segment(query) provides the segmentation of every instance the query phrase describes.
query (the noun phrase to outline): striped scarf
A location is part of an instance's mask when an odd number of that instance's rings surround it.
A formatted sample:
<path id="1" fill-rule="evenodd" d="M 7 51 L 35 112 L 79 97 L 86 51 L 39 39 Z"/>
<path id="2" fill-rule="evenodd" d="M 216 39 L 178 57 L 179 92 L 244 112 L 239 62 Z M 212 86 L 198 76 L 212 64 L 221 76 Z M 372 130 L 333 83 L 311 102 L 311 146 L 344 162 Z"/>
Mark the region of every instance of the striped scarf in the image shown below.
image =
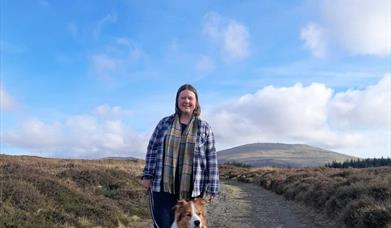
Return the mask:
<path id="1" fill-rule="evenodd" d="M 179 199 L 189 199 L 191 195 L 190 190 L 191 186 L 193 158 L 197 135 L 197 122 L 195 117 L 193 117 L 184 131 L 182 132 L 180 120 L 178 115 L 176 115 L 173 123 L 167 134 L 165 142 L 164 162 L 163 171 L 163 191 L 178 195 Z M 179 181 L 179 193 L 176 191 L 175 186 L 176 180 Z M 176 169 L 179 168 L 178 176 L 176 176 Z"/>

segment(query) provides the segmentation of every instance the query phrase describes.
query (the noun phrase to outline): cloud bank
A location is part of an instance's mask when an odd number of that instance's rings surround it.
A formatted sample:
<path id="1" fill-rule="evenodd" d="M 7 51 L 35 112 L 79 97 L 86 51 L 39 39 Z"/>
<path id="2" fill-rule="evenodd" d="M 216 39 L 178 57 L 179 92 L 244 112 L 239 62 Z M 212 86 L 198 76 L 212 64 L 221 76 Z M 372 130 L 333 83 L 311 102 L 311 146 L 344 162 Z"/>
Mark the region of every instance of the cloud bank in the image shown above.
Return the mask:
<path id="1" fill-rule="evenodd" d="M 340 92 L 336 92 L 322 84 L 316 83 L 306 86 L 298 83 L 290 87 L 280 87 L 268 86 L 261 89 L 255 93 L 242 96 L 238 100 L 219 106 L 208 112 L 207 116 L 215 130 L 216 137 L 222 148 L 226 148 L 246 143 L 261 142 L 275 142 L 304 143 L 325 148 L 345 151 L 348 147 L 350 152 L 354 154 L 354 148 L 378 150 L 384 154 L 391 143 L 388 137 L 391 127 L 391 75 L 386 75 L 376 85 L 370 86 L 362 90 L 351 90 Z M 354 155 L 365 157 L 372 154 L 359 154 Z M 379 135 L 383 137 L 379 139 Z"/>
<path id="2" fill-rule="evenodd" d="M 131 156 L 143 158 L 146 146 L 147 139 L 145 135 L 135 132 L 132 127 L 124 123 L 121 119 L 124 115 L 128 115 L 129 111 L 124 110 L 119 107 L 111 107 L 107 105 L 103 105 L 95 108 L 92 114 L 77 115 L 68 117 L 63 121 L 47 122 L 37 119 L 31 119 L 24 122 L 16 129 L 1 134 L 1 140 L 7 144 L 21 148 L 27 149 L 34 154 L 39 154 L 43 156 L 73 158 L 93 158 L 93 159 L 111 156 Z"/>
<path id="3" fill-rule="evenodd" d="M 387 74 L 375 84 L 362 89 L 351 89 L 344 91 L 335 91 L 323 84 L 315 83 L 308 85 L 297 83 L 289 87 L 266 86 L 254 93 L 246 94 L 235 100 L 222 104 L 218 104 L 205 111 L 205 119 L 212 125 L 216 138 L 217 146 L 219 150 L 248 143 L 264 142 L 303 143 L 337 151 L 360 157 L 369 157 L 390 156 L 391 140 L 391 74 Z M 61 121 L 46 122 L 35 118 L 22 122 L 19 127 L 5 132 L 1 132 L 1 141 L 7 145 L 25 149 L 36 155 L 55 157 L 84 158 L 98 158 L 110 156 L 131 156 L 143 158 L 151 132 L 138 132 L 123 120 L 132 117 L 132 111 L 124 109 L 120 107 L 103 104 L 93 109 L 90 114 L 84 114 L 71 116 Z"/>
<path id="4" fill-rule="evenodd" d="M 309 23 L 301 29 L 300 37 L 304 42 L 306 47 L 310 49 L 312 53 L 315 57 L 322 57 L 322 48 L 327 46 L 332 47 L 336 50 L 341 48 L 351 54 L 358 55 L 368 55 L 384 57 L 391 55 L 391 18 L 390 14 L 391 2 L 387 0 L 379 0 L 375 1 L 367 0 L 351 0 L 329 1 L 324 0 L 321 4 L 320 11 L 320 21 L 313 23 Z"/>

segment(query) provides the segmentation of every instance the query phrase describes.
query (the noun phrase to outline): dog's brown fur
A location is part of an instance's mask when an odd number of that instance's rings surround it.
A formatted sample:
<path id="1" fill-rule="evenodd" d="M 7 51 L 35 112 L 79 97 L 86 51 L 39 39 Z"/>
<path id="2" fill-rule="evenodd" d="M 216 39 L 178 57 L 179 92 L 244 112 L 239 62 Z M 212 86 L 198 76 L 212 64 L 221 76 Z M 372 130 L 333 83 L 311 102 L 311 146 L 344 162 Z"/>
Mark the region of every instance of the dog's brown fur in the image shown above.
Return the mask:
<path id="1" fill-rule="evenodd" d="M 190 221 L 192 217 L 192 210 L 191 201 L 194 205 L 195 210 L 194 212 L 200 219 L 200 223 L 202 226 L 202 228 L 207 228 L 206 223 L 207 223 L 206 218 L 205 206 L 206 202 L 203 198 L 197 198 L 190 201 L 188 201 L 182 200 L 178 201 L 175 207 L 175 222 L 178 228 L 189 228 Z"/>

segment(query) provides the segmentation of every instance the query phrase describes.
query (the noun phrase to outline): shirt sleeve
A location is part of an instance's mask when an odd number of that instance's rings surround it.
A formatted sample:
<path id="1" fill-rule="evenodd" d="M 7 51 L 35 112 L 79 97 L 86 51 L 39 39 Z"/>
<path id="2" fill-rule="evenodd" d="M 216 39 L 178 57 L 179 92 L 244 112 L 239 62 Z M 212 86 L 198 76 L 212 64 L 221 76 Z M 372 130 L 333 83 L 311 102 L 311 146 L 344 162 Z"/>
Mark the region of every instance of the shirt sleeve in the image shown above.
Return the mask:
<path id="1" fill-rule="evenodd" d="M 156 165 L 157 151 L 157 147 L 156 149 L 159 131 L 161 127 L 162 122 L 161 120 L 157 126 L 156 126 L 154 131 L 150 139 L 148 144 L 145 162 L 145 165 L 143 173 L 142 179 L 153 179 L 154 177 Z"/>
<path id="2" fill-rule="evenodd" d="M 219 194 L 220 188 L 219 173 L 218 169 L 217 154 L 215 147 L 215 142 L 214 135 L 209 125 L 207 125 L 207 129 L 206 134 L 207 132 L 206 153 L 206 157 L 208 169 L 208 186 L 207 193 L 211 195 L 215 195 Z"/>

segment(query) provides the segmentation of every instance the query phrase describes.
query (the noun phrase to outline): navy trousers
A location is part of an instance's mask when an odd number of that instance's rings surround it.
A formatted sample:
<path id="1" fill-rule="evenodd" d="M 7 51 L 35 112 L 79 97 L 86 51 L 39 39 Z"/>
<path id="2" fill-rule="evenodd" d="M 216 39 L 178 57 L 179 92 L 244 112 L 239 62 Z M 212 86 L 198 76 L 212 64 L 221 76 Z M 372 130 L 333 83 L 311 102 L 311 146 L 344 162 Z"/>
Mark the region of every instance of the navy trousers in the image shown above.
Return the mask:
<path id="1" fill-rule="evenodd" d="M 173 194 L 168 193 L 164 192 L 152 192 L 150 189 L 150 201 L 151 215 L 154 222 L 154 227 L 157 228 L 170 228 L 174 220 L 175 214 L 174 206 L 175 206 L 177 201 L 177 197 Z"/>

